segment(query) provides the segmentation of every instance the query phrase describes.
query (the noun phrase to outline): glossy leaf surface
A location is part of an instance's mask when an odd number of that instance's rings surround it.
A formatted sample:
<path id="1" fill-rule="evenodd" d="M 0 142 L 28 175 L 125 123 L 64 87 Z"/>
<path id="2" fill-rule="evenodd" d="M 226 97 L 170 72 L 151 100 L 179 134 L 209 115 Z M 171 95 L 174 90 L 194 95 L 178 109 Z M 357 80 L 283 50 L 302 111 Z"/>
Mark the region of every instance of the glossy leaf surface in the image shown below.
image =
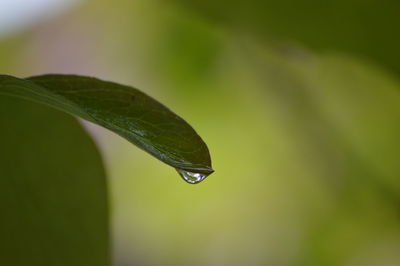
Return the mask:
<path id="1" fill-rule="evenodd" d="M 208 174 L 212 173 L 210 155 L 206 145 L 192 127 L 181 118 L 157 101 L 137 89 L 111 82 L 103 81 L 95 78 L 72 75 L 47 75 L 31 77 L 26 79 L 21 79 L 10 76 L 2 75 L 0 79 L 0 93 L 22 97 L 46 104 L 69 113 L 80 117 L 109 129 L 123 137 L 162 161 L 176 168 L 196 172 Z"/>

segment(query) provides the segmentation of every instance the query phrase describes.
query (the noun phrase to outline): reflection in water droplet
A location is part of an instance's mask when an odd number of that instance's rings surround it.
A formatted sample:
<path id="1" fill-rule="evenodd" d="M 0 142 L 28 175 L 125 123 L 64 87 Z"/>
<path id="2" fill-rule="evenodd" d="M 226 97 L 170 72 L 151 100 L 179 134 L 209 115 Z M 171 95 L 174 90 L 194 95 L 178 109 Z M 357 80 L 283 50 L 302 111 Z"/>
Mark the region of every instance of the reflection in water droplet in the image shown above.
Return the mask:
<path id="1" fill-rule="evenodd" d="M 180 169 L 176 169 L 181 176 L 185 181 L 189 183 L 194 184 L 198 183 L 205 179 L 208 175 L 208 174 L 201 173 L 197 173 L 191 172 L 184 170 Z"/>

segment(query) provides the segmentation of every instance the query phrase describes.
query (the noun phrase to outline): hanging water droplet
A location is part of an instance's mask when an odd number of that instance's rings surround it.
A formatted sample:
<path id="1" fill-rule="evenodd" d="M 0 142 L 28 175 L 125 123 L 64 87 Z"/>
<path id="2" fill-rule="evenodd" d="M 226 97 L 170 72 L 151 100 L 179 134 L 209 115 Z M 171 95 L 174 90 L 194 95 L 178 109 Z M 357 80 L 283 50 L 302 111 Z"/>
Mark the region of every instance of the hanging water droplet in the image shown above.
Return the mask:
<path id="1" fill-rule="evenodd" d="M 209 174 L 199 173 L 190 172 L 182 169 L 176 169 L 181 176 L 185 181 L 189 183 L 194 184 L 198 183 L 205 179 Z"/>

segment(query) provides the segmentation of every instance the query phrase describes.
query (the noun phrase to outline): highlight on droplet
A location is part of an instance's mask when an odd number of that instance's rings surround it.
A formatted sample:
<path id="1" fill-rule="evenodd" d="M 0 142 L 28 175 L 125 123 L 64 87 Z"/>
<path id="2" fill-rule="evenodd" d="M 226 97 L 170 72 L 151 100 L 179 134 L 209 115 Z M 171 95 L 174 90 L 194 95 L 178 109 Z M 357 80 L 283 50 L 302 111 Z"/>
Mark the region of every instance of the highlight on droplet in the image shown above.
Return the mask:
<path id="1" fill-rule="evenodd" d="M 181 169 L 176 169 L 182 178 L 187 182 L 191 184 L 196 184 L 204 180 L 209 174 L 192 172 Z"/>

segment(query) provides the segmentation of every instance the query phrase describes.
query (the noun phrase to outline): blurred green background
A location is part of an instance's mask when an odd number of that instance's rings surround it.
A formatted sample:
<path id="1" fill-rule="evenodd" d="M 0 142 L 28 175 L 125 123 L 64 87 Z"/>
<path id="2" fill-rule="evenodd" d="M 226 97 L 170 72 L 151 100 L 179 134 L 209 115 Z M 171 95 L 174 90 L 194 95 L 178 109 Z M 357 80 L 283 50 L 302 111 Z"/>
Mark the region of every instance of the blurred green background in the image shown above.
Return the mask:
<path id="1" fill-rule="evenodd" d="M 4 0 L 1 8 L 10 18 L 3 18 L 0 34 L 0 72 L 22 77 L 45 73 L 72 73 L 93 76 L 135 86 L 164 103 L 190 123 L 208 144 L 216 172 L 199 185 L 188 185 L 180 179 L 175 170 L 161 163 L 119 137 L 99 127 L 83 122 L 102 152 L 108 176 L 110 196 L 114 266 L 146 265 L 283 265 L 310 266 L 314 265 L 397 266 L 400 262 L 400 85 L 399 21 L 400 5 L 397 1 L 268 1 L 226 2 L 222 1 L 102 0 L 57 0 L 50 1 Z M 20 2 L 21 6 L 8 10 L 14 4 Z"/>

